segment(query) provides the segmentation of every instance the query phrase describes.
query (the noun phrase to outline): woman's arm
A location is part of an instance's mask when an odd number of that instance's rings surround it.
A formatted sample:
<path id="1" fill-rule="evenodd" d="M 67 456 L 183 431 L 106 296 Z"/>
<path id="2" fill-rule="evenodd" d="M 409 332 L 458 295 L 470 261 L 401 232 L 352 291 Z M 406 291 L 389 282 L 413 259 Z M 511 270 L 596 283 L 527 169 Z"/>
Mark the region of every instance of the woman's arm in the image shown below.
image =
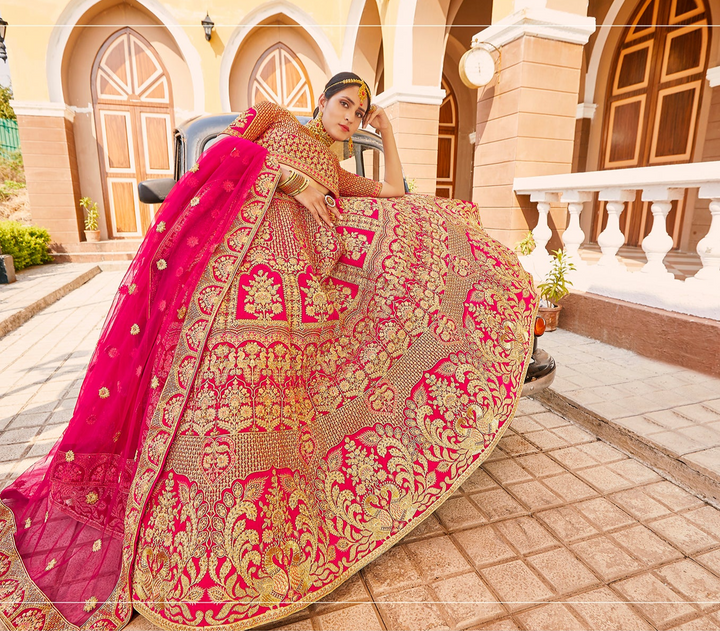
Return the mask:
<path id="1" fill-rule="evenodd" d="M 397 197 L 405 194 L 405 189 L 401 162 L 391 123 L 384 109 L 373 105 L 363 126 L 371 125 L 378 131 L 382 138 L 385 169 L 385 175 L 380 197 Z"/>
<path id="2" fill-rule="evenodd" d="M 340 214 L 338 208 L 329 209 L 326 204 L 325 197 L 322 193 L 312 186 L 308 186 L 302 191 L 294 196 L 311 214 L 319 226 L 324 222 L 328 227 L 333 228 L 333 218 L 338 219 Z M 278 187 L 282 190 L 283 185 L 289 180 L 294 171 L 284 165 L 280 165 L 282 175 Z"/>

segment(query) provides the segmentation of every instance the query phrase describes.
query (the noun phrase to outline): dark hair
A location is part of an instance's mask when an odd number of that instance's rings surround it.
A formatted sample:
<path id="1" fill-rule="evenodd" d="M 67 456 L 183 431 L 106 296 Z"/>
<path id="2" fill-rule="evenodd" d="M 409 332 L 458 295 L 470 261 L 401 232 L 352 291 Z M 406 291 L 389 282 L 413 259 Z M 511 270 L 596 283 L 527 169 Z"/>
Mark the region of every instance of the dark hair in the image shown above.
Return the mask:
<path id="1" fill-rule="evenodd" d="M 367 83 L 356 74 L 351 72 L 342 72 L 335 75 L 327 82 L 323 91 L 324 95 L 328 99 L 337 93 L 352 85 L 358 85 L 356 84 L 348 84 L 340 83 L 344 80 L 362 81 L 367 90 L 368 96 L 367 111 L 369 111 L 371 103 L 371 92 Z M 319 108 L 317 106 L 313 113 L 313 118 L 318 115 Z"/>

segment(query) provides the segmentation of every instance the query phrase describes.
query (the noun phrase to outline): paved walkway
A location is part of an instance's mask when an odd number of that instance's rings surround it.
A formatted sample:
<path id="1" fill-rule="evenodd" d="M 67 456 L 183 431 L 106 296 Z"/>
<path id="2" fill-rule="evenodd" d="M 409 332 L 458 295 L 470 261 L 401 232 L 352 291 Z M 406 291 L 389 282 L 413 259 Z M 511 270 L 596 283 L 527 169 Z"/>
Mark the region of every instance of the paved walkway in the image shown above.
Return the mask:
<path id="1" fill-rule="evenodd" d="M 36 266 L 17 272 L 17 282 L 0 286 L 0 338 L 29 320 L 35 314 L 82 285 L 101 271 L 97 264 L 87 264 L 67 263 Z"/>
<path id="2" fill-rule="evenodd" d="M 321 603 L 304 610 L 276 628 L 328 630 L 355 629 L 492 629 L 496 630 L 587 629 L 629 630 L 640 629 L 720 630 L 720 512 L 636 460 L 532 400 L 523 400 L 512 426 L 488 462 L 468 480 L 461 490 L 414 532 Z M 69 420 L 82 378 L 121 273 L 107 271 L 48 308 L 0 341 L 0 487 L 5 485 L 51 447 Z M 564 332 L 543 337 L 544 346 L 564 351 Z M 128 628 L 136 631 L 155 629 L 138 615 Z M 572 376 L 560 374 L 559 386 L 567 386 Z"/>

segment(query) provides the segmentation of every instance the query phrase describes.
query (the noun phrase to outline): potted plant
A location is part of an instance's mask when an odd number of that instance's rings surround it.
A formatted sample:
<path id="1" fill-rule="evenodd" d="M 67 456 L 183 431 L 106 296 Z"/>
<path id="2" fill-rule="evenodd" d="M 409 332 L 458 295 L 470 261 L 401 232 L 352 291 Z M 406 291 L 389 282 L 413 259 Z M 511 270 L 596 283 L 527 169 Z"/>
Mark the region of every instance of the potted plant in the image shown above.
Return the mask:
<path id="1" fill-rule="evenodd" d="M 528 256 L 535 250 L 536 244 L 532 231 L 528 231 L 528 232 L 525 238 L 517 243 L 515 247 L 515 251 L 521 256 Z"/>
<path id="2" fill-rule="evenodd" d="M 98 242 L 100 239 L 100 233 L 98 223 L 99 212 L 98 212 L 97 203 L 92 201 L 90 197 L 82 197 L 79 202 L 80 206 L 84 208 L 86 216 L 85 217 L 85 229 L 84 231 L 87 242 Z"/>
<path id="3" fill-rule="evenodd" d="M 560 249 L 553 252 L 551 268 L 544 281 L 537 286 L 541 298 L 539 311 L 546 323 L 546 330 L 551 331 L 555 330 L 558 325 L 559 314 L 562 306 L 558 304 L 569 292 L 569 287 L 573 283 L 567 278 L 568 272 L 576 269 L 564 250 Z"/>

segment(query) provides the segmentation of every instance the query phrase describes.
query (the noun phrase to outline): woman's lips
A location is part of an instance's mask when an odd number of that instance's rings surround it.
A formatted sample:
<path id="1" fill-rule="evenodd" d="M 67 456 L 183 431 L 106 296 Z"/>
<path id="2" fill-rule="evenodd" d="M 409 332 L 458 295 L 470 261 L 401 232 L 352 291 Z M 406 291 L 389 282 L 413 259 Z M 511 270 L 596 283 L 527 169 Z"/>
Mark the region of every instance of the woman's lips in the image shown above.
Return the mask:
<path id="1" fill-rule="evenodd" d="M 342 124 L 338 125 L 346 132 L 348 132 L 350 131 L 349 127 L 346 126 Z"/>

